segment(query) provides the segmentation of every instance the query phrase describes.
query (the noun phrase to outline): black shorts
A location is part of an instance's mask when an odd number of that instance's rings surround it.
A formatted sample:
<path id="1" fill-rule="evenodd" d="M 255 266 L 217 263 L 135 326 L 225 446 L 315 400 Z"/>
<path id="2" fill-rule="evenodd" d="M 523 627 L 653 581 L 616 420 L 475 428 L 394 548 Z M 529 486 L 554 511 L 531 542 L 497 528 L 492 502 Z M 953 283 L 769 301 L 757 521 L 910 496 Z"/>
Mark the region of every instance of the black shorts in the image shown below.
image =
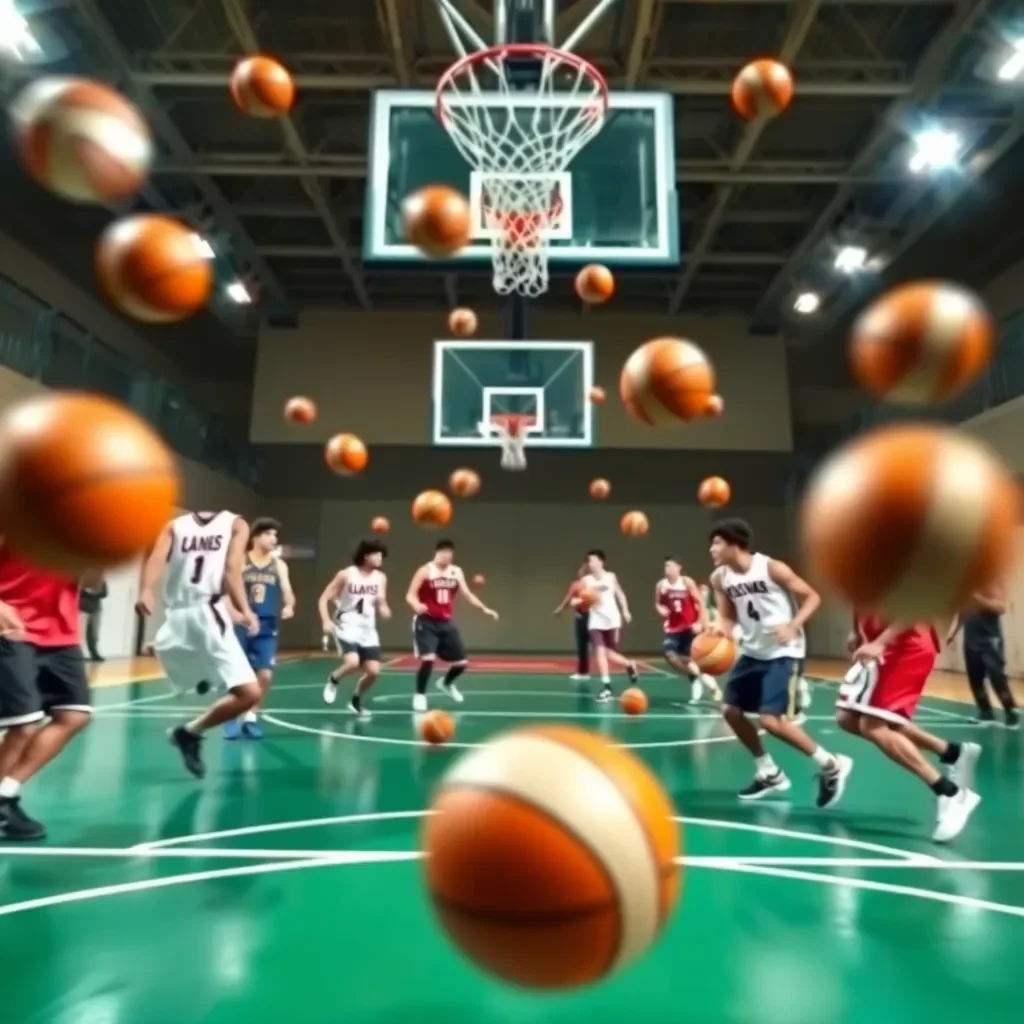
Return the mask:
<path id="1" fill-rule="evenodd" d="M 420 615 L 415 617 L 413 627 L 414 651 L 415 656 L 421 658 L 434 656 L 449 664 L 467 661 L 467 653 L 458 629 L 451 620 L 437 619 Z"/>
<path id="2" fill-rule="evenodd" d="M 381 662 L 381 648 L 378 646 L 364 646 L 337 638 L 337 645 L 340 652 L 343 656 L 357 653 L 360 665 L 370 662 Z"/>
<path id="3" fill-rule="evenodd" d="M 665 633 L 663 640 L 663 651 L 667 654 L 675 654 L 688 659 L 691 654 L 691 650 L 695 635 L 692 629 L 688 628 L 677 632 Z"/>
<path id="4" fill-rule="evenodd" d="M 78 646 L 46 647 L 0 638 L 0 728 L 36 723 L 54 711 L 70 710 L 92 714 L 89 689 L 82 652 Z"/>

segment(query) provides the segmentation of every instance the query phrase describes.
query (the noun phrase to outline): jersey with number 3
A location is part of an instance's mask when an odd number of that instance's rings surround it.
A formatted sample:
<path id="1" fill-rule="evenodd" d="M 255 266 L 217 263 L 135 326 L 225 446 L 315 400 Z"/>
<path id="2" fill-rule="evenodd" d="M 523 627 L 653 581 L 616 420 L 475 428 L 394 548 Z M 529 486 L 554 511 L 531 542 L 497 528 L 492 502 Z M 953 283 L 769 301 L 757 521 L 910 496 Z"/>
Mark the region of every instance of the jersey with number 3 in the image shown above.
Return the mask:
<path id="1" fill-rule="evenodd" d="M 741 654 L 757 659 L 768 660 L 779 658 L 804 658 L 806 645 L 802 630 L 792 641 L 780 645 L 772 630 L 790 622 L 794 614 L 793 602 L 789 592 L 771 579 L 769 571 L 770 558 L 765 554 L 754 553 L 746 573 L 723 566 L 716 573 L 718 584 L 735 607 L 741 634 L 739 645 Z"/>
<path id="2" fill-rule="evenodd" d="M 164 580 L 164 604 L 167 609 L 184 608 L 214 601 L 224 594 L 224 580 L 227 555 L 234 524 L 238 517 L 230 511 L 183 514 L 171 522 L 172 543 Z"/>
<path id="3" fill-rule="evenodd" d="M 346 639 L 376 632 L 377 608 L 385 578 L 382 571 L 375 569 L 366 574 L 355 565 L 346 570 L 344 583 L 336 601 L 335 612 L 335 619 L 339 635 Z"/>

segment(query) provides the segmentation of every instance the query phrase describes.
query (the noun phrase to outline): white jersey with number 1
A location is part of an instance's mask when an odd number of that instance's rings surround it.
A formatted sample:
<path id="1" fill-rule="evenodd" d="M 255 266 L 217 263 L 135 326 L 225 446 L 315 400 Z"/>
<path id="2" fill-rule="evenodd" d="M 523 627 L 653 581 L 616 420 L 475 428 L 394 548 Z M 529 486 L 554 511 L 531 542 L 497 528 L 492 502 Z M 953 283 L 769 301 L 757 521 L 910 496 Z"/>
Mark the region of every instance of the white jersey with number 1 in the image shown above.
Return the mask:
<path id="1" fill-rule="evenodd" d="M 805 656 L 806 642 L 802 631 L 791 641 L 781 645 L 773 634 L 773 630 L 790 622 L 794 615 L 793 601 L 788 591 L 771 579 L 769 568 L 771 559 L 767 555 L 754 553 L 747 571 L 743 573 L 723 565 L 716 573 L 717 582 L 735 607 L 740 634 L 739 643 L 740 653 L 756 659 L 767 660 L 786 657 L 801 659 Z"/>
<path id="2" fill-rule="evenodd" d="M 336 633 L 339 640 L 365 647 L 379 646 L 379 637 L 377 629 L 377 606 L 384 586 L 385 576 L 380 570 L 374 569 L 366 573 L 354 565 L 345 570 L 345 580 L 335 606 Z"/>
<path id="3" fill-rule="evenodd" d="M 581 581 L 583 588 L 595 592 L 598 596 L 598 601 L 590 607 L 588 618 L 588 630 L 610 630 L 619 629 L 622 625 L 622 617 L 616 596 L 617 578 L 613 572 L 605 572 L 599 575 L 589 573 Z"/>
<path id="4" fill-rule="evenodd" d="M 214 513 L 192 513 L 180 516 L 171 522 L 172 546 L 164 578 L 164 604 L 167 609 L 186 607 L 209 602 L 223 594 L 227 554 L 233 529 L 237 516 L 228 510 Z"/>

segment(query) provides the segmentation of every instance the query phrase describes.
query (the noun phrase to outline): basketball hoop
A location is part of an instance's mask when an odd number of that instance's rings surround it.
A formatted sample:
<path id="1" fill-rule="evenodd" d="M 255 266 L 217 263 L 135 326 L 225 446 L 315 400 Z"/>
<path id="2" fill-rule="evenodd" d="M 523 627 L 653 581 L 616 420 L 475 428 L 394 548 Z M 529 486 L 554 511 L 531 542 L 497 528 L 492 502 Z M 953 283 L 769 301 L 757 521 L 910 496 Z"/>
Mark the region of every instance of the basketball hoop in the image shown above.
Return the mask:
<path id="1" fill-rule="evenodd" d="M 515 414 L 492 414 L 490 418 L 490 429 L 492 433 L 497 433 L 502 447 L 501 468 L 508 470 L 521 470 L 527 467 L 525 448 L 528 431 L 537 421 L 533 415 Z"/>
<path id="2" fill-rule="evenodd" d="M 441 76 L 436 89 L 436 114 L 464 158 L 478 171 L 489 196 L 484 209 L 486 226 L 493 231 L 494 289 L 499 293 L 536 297 L 548 289 L 548 231 L 562 217 L 563 203 L 557 192 L 557 176 L 564 172 L 578 153 L 602 128 L 608 108 L 608 89 L 602 73 L 577 54 L 538 44 L 507 44 L 477 51 L 456 62 Z M 524 62 L 536 62 L 536 91 L 516 91 L 513 67 Z"/>

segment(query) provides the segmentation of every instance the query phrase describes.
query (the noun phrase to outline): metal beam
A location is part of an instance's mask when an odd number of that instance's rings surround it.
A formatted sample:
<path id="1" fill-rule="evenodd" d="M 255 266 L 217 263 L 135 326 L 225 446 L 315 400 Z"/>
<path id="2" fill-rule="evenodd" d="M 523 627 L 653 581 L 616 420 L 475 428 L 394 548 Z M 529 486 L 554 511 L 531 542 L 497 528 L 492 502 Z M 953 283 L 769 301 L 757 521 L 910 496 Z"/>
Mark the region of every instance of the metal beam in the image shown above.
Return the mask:
<path id="1" fill-rule="evenodd" d="M 699 271 L 702 261 L 712 249 L 726 210 L 733 197 L 736 185 L 723 183 L 716 189 L 711 210 L 703 222 L 693 248 L 693 256 L 687 263 L 669 303 L 669 314 L 677 314 Z M 785 64 L 791 66 L 802 48 L 820 9 L 821 0 L 796 0 L 783 42 L 779 51 L 779 59 Z M 730 169 L 740 173 L 751 156 L 768 124 L 768 118 L 758 118 L 745 126 L 731 158 Z"/>
<path id="2" fill-rule="evenodd" d="M 638 4 L 634 29 L 626 64 L 625 79 L 625 87 L 634 89 L 639 78 L 649 46 L 655 12 L 655 0 L 638 0 Z"/>
<path id="3" fill-rule="evenodd" d="M 939 92 L 945 70 L 963 38 L 984 18 L 989 0 L 958 0 L 953 15 L 927 48 L 915 71 L 910 92 L 906 97 L 892 103 L 879 118 L 873 131 L 853 161 L 851 168 L 855 175 L 864 175 L 883 151 L 894 132 L 902 130 L 915 106 Z M 762 318 L 777 303 L 781 292 L 790 286 L 795 274 L 832 229 L 834 221 L 852 197 L 858 183 L 856 178 L 841 184 L 803 239 L 769 285 L 755 310 L 754 319 Z"/>
<path id="4" fill-rule="evenodd" d="M 398 0 L 378 0 L 378 17 L 385 37 L 388 42 L 399 85 L 408 86 L 412 83 L 412 73 L 411 66 L 406 54 L 401 15 L 398 9 Z"/>
<path id="5" fill-rule="evenodd" d="M 351 283 L 359 304 L 368 310 L 373 305 L 345 233 L 337 222 L 334 212 L 318 178 L 306 172 L 301 177 L 304 188 L 320 215 L 334 248 L 335 253 Z M 261 49 L 258 39 L 244 8 L 243 0 L 221 0 L 227 22 L 243 51 L 257 54 Z M 278 119 L 286 144 L 303 168 L 307 166 L 310 158 L 302 138 L 292 118 L 287 115 Z"/>

